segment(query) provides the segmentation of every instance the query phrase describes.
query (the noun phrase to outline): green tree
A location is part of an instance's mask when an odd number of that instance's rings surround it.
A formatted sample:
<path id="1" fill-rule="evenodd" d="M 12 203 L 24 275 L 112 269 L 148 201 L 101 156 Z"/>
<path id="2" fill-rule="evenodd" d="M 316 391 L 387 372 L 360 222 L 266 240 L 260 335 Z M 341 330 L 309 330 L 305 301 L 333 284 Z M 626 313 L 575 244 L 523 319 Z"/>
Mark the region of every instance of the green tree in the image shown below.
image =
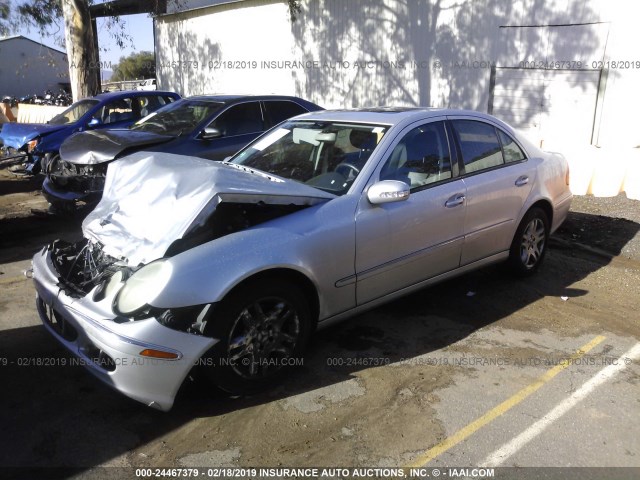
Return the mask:
<path id="1" fill-rule="evenodd" d="M 9 26 L 8 19 L 9 21 L 10 8 L 8 2 L 0 0 L 0 36 L 8 35 L 9 30 Z"/>
<path id="2" fill-rule="evenodd" d="M 126 57 L 121 57 L 119 62 L 114 68 L 111 80 L 116 81 L 140 79 L 155 77 L 155 56 L 153 52 L 145 51 L 140 51 L 142 52 L 134 53 Z"/>

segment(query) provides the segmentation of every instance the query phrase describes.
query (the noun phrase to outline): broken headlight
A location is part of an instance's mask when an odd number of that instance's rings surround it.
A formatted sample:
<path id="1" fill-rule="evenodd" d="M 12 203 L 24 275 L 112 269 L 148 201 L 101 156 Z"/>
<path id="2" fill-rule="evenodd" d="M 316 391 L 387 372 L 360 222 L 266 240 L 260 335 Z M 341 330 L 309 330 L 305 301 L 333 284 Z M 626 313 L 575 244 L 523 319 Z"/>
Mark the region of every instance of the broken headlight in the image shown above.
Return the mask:
<path id="1" fill-rule="evenodd" d="M 27 151 L 29 153 L 33 152 L 33 151 L 36 147 L 38 144 L 40 139 L 38 138 L 36 138 L 26 143 Z"/>
<path id="2" fill-rule="evenodd" d="M 112 308 L 116 314 L 130 317 L 135 315 L 145 309 L 156 298 L 158 293 L 165 287 L 171 277 L 172 269 L 171 265 L 165 260 L 159 260 L 146 265 L 141 268 L 129 277 L 114 299 Z"/>

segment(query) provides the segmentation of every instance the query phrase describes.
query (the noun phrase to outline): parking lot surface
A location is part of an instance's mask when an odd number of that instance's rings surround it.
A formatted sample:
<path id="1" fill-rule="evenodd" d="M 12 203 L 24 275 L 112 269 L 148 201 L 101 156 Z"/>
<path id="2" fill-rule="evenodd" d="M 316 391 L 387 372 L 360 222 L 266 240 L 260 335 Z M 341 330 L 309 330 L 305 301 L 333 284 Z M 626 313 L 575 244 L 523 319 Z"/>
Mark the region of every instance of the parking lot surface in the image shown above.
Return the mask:
<path id="1" fill-rule="evenodd" d="M 160 413 L 128 399 L 98 382 L 79 366 L 70 364 L 71 357 L 41 327 L 34 305 L 34 287 L 21 275 L 34 251 L 53 238 L 79 236 L 79 220 L 50 218 L 37 210 L 46 208 L 34 181 L 14 179 L 0 169 L 0 375 L 4 393 L 0 397 L 1 467 L 78 467 L 80 477 L 102 466 L 151 467 L 285 466 L 348 467 L 469 466 L 640 467 L 640 365 L 637 345 L 640 340 L 640 203 L 620 196 L 610 200 L 576 196 L 569 218 L 552 241 L 543 268 L 532 279 L 514 280 L 502 266 L 490 267 L 419 292 L 317 333 L 301 367 L 293 369 L 283 384 L 263 394 L 236 399 L 209 388 L 197 376 L 184 387 L 171 413 Z"/>

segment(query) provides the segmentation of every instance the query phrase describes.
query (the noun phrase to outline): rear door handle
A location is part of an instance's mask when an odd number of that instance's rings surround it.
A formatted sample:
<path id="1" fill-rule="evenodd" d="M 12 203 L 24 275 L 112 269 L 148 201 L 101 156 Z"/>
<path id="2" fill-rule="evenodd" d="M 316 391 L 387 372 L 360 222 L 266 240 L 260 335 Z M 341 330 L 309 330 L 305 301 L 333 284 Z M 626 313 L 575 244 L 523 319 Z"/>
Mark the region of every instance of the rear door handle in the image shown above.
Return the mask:
<path id="1" fill-rule="evenodd" d="M 520 177 L 515 181 L 515 185 L 520 187 L 525 185 L 528 184 L 529 180 L 529 177 L 525 175 L 524 175 Z"/>
<path id="2" fill-rule="evenodd" d="M 464 194 L 456 194 L 448 199 L 445 203 L 445 207 L 449 208 L 461 205 L 465 202 L 465 198 L 466 198 Z"/>

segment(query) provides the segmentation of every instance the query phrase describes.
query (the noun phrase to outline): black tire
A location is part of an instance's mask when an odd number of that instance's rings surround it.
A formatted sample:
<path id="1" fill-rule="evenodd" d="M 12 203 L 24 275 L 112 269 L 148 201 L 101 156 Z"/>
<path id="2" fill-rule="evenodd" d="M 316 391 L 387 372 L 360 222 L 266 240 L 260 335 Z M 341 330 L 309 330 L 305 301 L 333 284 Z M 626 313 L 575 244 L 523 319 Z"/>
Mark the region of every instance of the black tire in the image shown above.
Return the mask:
<path id="1" fill-rule="evenodd" d="M 511 245 L 508 262 L 513 272 L 519 276 L 527 276 L 532 274 L 539 268 L 543 261 L 546 253 L 549 235 L 549 220 L 545 211 L 537 207 L 533 207 L 526 213 L 517 229 Z"/>
<path id="2" fill-rule="evenodd" d="M 220 340 L 203 358 L 204 374 L 222 390 L 239 395 L 255 393 L 276 384 L 292 365 L 299 364 L 312 330 L 312 320 L 308 303 L 303 291 L 294 284 L 276 279 L 266 279 L 250 283 L 231 294 L 220 303 L 208 320 L 204 334 Z"/>

